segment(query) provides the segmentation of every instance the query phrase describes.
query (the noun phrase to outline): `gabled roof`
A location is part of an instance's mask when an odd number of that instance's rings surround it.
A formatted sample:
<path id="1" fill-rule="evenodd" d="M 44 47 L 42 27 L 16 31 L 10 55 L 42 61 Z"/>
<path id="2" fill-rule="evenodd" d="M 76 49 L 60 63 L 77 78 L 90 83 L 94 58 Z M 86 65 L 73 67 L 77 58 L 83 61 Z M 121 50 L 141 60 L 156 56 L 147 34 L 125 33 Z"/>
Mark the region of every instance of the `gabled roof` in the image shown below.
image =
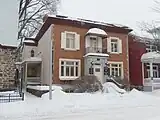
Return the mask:
<path id="1" fill-rule="evenodd" d="M 47 30 L 50 26 L 52 24 L 63 25 L 67 25 L 76 27 L 89 29 L 92 28 L 99 28 L 109 32 L 121 33 L 125 33 L 127 34 L 132 31 L 132 29 L 126 26 L 114 24 L 112 24 L 96 21 L 89 20 L 78 18 L 72 18 L 67 16 L 55 15 L 57 16 L 53 15 L 45 15 L 44 19 L 44 23 L 38 33 L 36 37 L 35 36 L 35 40 L 39 41 L 43 35 Z"/>

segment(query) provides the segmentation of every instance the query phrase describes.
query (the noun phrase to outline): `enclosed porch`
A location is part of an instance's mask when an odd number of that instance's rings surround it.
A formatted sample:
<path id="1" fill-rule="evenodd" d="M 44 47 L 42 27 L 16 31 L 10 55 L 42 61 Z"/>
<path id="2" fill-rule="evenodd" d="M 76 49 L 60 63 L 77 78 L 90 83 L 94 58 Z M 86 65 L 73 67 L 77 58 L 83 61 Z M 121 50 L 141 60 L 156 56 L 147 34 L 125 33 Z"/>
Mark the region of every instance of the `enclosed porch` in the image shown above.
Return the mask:
<path id="1" fill-rule="evenodd" d="M 41 75 L 42 69 L 42 62 L 41 58 L 36 57 L 32 57 L 30 58 L 29 58 L 25 60 L 22 62 L 21 63 L 19 67 L 20 74 L 21 84 L 24 89 L 26 89 L 27 85 L 41 85 L 42 81 L 42 73 Z"/>
<path id="2" fill-rule="evenodd" d="M 151 52 L 143 54 L 141 58 L 142 66 L 142 71 L 143 81 L 144 91 L 151 91 L 156 89 L 160 89 L 160 53 L 158 52 Z"/>

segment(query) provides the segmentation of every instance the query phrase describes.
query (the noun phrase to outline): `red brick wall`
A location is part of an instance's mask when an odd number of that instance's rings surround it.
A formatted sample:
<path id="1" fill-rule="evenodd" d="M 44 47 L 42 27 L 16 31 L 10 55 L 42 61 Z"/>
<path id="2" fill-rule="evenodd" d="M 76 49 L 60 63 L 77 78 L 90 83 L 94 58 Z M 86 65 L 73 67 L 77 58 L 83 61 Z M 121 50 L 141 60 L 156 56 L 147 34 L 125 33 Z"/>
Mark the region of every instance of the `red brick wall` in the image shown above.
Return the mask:
<path id="1" fill-rule="evenodd" d="M 129 61 L 130 77 L 130 81 L 131 85 L 135 85 L 140 86 L 138 85 L 143 85 L 143 82 L 142 69 L 141 57 L 146 51 L 146 49 L 145 44 L 137 41 L 134 41 L 134 38 L 131 36 L 129 36 Z"/>

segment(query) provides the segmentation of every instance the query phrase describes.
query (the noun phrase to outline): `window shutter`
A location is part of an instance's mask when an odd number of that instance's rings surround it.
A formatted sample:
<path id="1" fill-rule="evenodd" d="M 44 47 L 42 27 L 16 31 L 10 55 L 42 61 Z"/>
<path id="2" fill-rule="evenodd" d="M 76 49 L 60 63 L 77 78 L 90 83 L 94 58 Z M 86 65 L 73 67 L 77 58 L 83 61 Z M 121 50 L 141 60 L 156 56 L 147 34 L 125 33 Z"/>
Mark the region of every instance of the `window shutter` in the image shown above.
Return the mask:
<path id="1" fill-rule="evenodd" d="M 77 50 L 80 50 L 80 35 L 78 34 L 76 34 L 75 45 L 75 46 Z"/>
<path id="2" fill-rule="evenodd" d="M 122 40 L 120 38 L 118 41 L 118 52 L 121 53 L 122 53 Z"/>
<path id="3" fill-rule="evenodd" d="M 65 32 L 61 32 L 61 48 L 66 48 L 66 36 Z"/>
<path id="4" fill-rule="evenodd" d="M 107 50 L 110 54 L 111 50 L 111 39 L 109 37 L 107 40 Z"/>

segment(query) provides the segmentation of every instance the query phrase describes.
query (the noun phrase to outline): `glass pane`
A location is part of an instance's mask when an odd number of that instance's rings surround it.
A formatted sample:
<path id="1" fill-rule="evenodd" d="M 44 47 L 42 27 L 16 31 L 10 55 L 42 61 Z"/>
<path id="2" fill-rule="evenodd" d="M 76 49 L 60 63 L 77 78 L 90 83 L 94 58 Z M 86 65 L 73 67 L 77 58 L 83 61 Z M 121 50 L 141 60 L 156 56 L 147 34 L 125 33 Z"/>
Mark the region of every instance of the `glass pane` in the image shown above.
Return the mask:
<path id="1" fill-rule="evenodd" d="M 94 74 L 94 71 L 93 73 L 94 69 L 93 68 L 89 68 L 89 74 Z"/>
<path id="2" fill-rule="evenodd" d="M 122 76 L 122 71 L 120 67 L 119 70 L 119 76 Z"/>
<path id="3" fill-rule="evenodd" d="M 153 71 L 153 76 L 154 78 L 158 78 L 158 71 Z"/>
<path id="4" fill-rule="evenodd" d="M 70 61 L 66 61 L 66 65 L 74 65 L 74 62 Z"/>
<path id="5" fill-rule="evenodd" d="M 118 68 L 115 68 L 115 76 L 118 76 Z"/>
<path id="6" fill-rule="evenodd" d="M 75 39 L 70 39 L 70 48 L 75 48 Z"/>
<path id="7" fill-rule="evenodd" d="M 64 76 L 64 66 L 61 66 L 61 76 Z"/>
<path id="8" fill-rule="evenodd" d="M 111 67 L 118 67 L 118 64 L 111 64 Z"/>
<path id="9" fill-rule="evenodd" d="M 114 68 L 112 68 L 112 70 L 111 75 L 114 76 L 115 76 Z"/>
<path id="10" fill-rule="evenodd" d="M 118 48 L 117 44 L 114 44 L 114 52 L 118 52 Z"/>
<path id="11" fill-rule="evenodd" d="M 69 68 L 70 67 L 66 66 L 66 76 L 69 76 Z"/>
<path id="12" fill-rule="evenodd" d="M 67 37 L 66 40 L 66 48 L 70 48 L 70 41 Z"/>
<path id="13" fill-rule="evenodd" d="M 76 62 L 76 65 L 78 65 L 78 62 Z"/>
<path id="14" fill-rule="evenodd" d="M 61 61 L 61 65 L 64 65 L 64 61 Z"/>
<path id="15" fill-rule="evenodd" d="M 71 76 L 74 76 L 74 67 L 70 67 L 71 69 Z"/>
<path id="16" fill-rule="evenodd" d="M 95 68 L 95 72 L 100 72 L 100 68 Z"/>
<path id="17" fill-rule="evenodd" d="M 76 71 L 75 76 L 78 76 L 78 67 L 76 67 Z"/>

